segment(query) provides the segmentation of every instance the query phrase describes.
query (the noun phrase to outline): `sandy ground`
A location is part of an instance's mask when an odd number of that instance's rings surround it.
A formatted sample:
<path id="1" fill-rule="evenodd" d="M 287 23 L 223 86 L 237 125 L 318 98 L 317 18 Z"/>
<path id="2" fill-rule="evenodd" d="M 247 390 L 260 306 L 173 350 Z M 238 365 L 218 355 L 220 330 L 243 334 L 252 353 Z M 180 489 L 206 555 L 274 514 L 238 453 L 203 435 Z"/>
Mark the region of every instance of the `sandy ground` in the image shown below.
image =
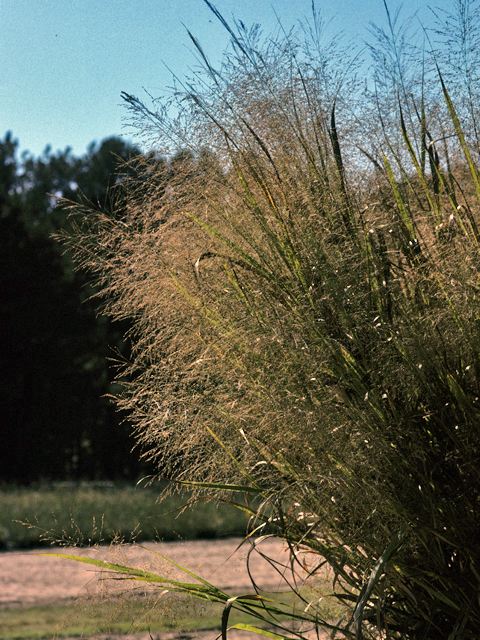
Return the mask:
<path id="1" fill-rule="evenodd" d="M 102 576 L 96 568 L 86 564 L 48 556 L 57 553 L 64 553 L 95 558 L 147 569 L 165 576 L 190 581 L 194 580 L 156 554 L 164 556 L 196 573 L 232 595 L 253 592 L 248 573 L 246 559 L 251 546 L 248 542 L 238 548 L 242 540 L 236 539 L 164 543 L 151 543 L 114 549 L 103 547 L 88 550 L 71 548 L 51 548 L 33 551 L 14 551 L 0 553 L 0 607 L 29 606 L 52 603 L 67 602 L 99 590 L 106 582 L 101 580 Z M 251 575 L 261 588 L 270 591 L 284 588 L 285 584 L 281 578 L 282 566 L 288 563 L 289 556 L 282 541 L 269 539 L 262 542 L 260 548 L 264 553 L 278 562 L 274 567 L 255 552 L 250 554 L 250 565 Z M 206 632 L 191 634 L 182 632 L 153 634 L 153 640 L 214 640 L 220 632 L 212 630 Z M 238 631 L 228 633 L 228 640 L 245 640 L 258 636 Z M 96 640 L 116 640 L 126 636 L 97 636 Z M 152 640 L 148 634 L 136 635 L 134 640 Z"/>
<path id="2" fill-rule="evenodd" d="M 154 553 L 160 554 L 193 571 L 220 588 L 235 593 L 250 592 L 251 586 L 245 562 L 250 546 L 247 542 L 238 549 L 242 539 L 162 543 L 146 543 L 140 546 L 126 546 L 112 550 L 106 547 L 89 550 L 57 547 L 24 552 L 18 551 L 0 553 L 0 606 L 30 606 L 64 601 L 79 597 L 87 589 L 97 588 L 99 573 L 95 566 L 47 556 L 58 552 L 95 558 L 139 567 L 154 571 L 171 578 L 177 577 L 189 581 L 193 580 Z M 274 590 L 282 586 L 281 575 L 255 552 L 251 556 L 251 569 L 253 577 L 263 589 Z M 264 541 L 260 547 L 265 553 L 283 563 L 289 559 L 281 541 L 270 539 Z"/>

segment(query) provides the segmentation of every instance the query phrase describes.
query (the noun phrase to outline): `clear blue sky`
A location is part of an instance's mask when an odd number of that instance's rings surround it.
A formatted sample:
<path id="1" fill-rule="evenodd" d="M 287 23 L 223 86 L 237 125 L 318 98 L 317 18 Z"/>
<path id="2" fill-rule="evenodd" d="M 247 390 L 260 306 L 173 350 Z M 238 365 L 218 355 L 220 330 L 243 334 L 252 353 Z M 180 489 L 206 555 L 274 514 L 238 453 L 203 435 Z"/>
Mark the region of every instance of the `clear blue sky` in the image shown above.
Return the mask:
<path id="1" fill-rule="evenodd" d="M 199 39 L 215 63 L 229 41 L 217 20 L 202 0 L 0 0 L 0 138 L 10 129 L 19 141 L 21 150 L 27 149 L 38 156 L 48 143 L 55 151 L 70 145 L 77 156 L 83 154 L 89 142 L 113 135 L 124 135 L 130 140 L 122 121 L 126 114 L 119 94 L 123 91 L 142 97 L 143 87 L 156 96 L 163 95 L 165 87 L 171 86 L 171 76 L 164 63 L 179 76 L 184 76 L 195 61 L 185 28 L 190 29 Z M 229 21 L 233 15 L 247 24 L 260 23 L 266 32 L 276 29 L 276 12 L 286 28 L 311 15 L 311 0 L 214 0 L 214 4 Z M 364 37 L 370 20 L 385 26 L 385 13 L 382 0 L 317 0 L 316 4 L 325 19 L 334 19 L 330 27 L 332 34 L 344 30 L 348 36 Z M 428 0 L 404 0 L 401 15 L 408 16 L 418 10 L 420 19 L 428 21 Z M 400 3 L 396 0 L 389 0 L 390 12 L 394 14 Z M 446 8 L 453 5 L 453 0 L 431 1 Z"/>

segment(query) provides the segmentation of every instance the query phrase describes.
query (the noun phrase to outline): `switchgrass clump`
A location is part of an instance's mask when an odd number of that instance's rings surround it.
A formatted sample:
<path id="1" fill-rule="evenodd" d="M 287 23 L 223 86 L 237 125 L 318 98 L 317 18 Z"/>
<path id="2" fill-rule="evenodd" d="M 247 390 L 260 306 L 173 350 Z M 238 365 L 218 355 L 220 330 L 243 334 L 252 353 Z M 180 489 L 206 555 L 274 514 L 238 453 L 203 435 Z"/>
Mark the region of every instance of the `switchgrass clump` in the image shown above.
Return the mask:
<path id="1" fill-rule="evenodd" d="M 472 73 L 472 48 L 455 49 L 450 41 L 435 50 L 435 36 L 447 33 L 450 17 L 435 26 L 436 34 L 425 30 L 423 48 L 386 8 L 387 29 L 371 28 L 372 66 L 365 81 L 363 60 L 336 41 L 325 44 L 320 16 L 314 11 L 311 27 L 269 38 L 241 23 L 232 26 L 205 0 L 233 40 L 220 70 L 211 65 L 193 34 L 204 74 L 178 84 L 171 101 L 148 104 L 129 94 L 123 94 L 134 123 L 153 143 L 153 151 L 137 160 L 136 177 L 121 185 L 112 211 L 92 211 L 73 204 L 76 232 L 65 240 L 80 265 L 94 273 L 105 313 L 132 320 L 133 359 L 121 367 L 125 390 L 117 400 L 135 423 L 138 440 L 164 477 L 211 489 L 220 498 L 228 491 L 241 491 L 258 500 L 250 506 L 252 533 L 283 535 L 293 554 L 304 547 L 316 554 L 318 567 L 329 564 L 336 575 L 331 591 L 351 612 L 335 625 L 318 614 L 317 602 L 303 600 L 302 619 L 317 626 L 328 625 L 351 638 L 472 638 L 480 635 L 479 476 L 479 230 L 480 178 L 476 161 L 480 141 L 476 132 L 478 87 Z M 454 19 L 464 25 L 477 3 L 457 0 Z M 447 73 L 457 64 L 466 65 L 467 94 Z M 262 611 L 275 620 L 274 606 L 262 601 Z M 457 98 L 469 95 L 469 108 L 457 109 Z M 231 606 L 247 607 L 247 600 L 226 605 L 226 620 Z M 476 34 L 470 21 L 464 42 Z"/>

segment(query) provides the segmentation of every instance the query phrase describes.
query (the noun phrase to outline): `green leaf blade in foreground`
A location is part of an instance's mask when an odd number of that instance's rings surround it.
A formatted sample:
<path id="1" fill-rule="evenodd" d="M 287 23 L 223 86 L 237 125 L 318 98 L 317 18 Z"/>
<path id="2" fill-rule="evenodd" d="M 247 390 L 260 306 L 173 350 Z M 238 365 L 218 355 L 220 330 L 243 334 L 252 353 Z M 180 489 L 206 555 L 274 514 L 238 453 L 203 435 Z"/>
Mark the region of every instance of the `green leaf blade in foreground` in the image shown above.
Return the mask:
<path id="1" fill-rule="evenodd" d="M 169 584 L 176 590 L 181 590 L 187 593 L 193 593 L 197 592 L 201 596 L 208 595 L 222 596 L 221 600 L 228 599 L 228 596 L 212 585 L 197 575 L 187 569 L 163 556 L 161 557 L 201 582 L 201 584 L 183 582 L 166 578 L 153 573 L 127 566 L 105 561 L 65 554 L 55 554 L 39 553 L 38 555 L 76 561 L 98 567 L 123 576 L 127 579 L 137 580 L 143 582 L 157 583 L 166 589 L 170 589 Z"/>
<path id="2" fill-rule="evenodd" d="M 362 621 L 363 611 L 382 575 L 386 564 L 398 548 L 402 541 L 406 533 L 407 528 L 405 525 L 392 540 L 378 560 L 362 593 L 361 593 L 353 615 L 353 620 L 356 631 L 356 640 L 362 640 Z"/>
<path id="3" fill-rule="evenodd" d="M 421 164 L 417 158 L 415 151 L 409 137 L 403 115 L 402 109 L 400 104 L 400 119 L 403 138 L 421 183 L 425 195 L 432 211 L 434 212 L 437 222 L 441 222 L 440 211 L 437 202 L 432 198 L 425 178 L 424 171 Z"/>
<path id="4" fill-rule="evenodd" d="M 466 141 L 464 133 L 453 103 L 445 84 L 441 73 L 437 65 L 437 69 L 440 80 L 445 101 L 458 139 L 465 156 L 471 175 L 473 181 L 475 185 L 476 193 L 478 201 L 480 202 L 480 179 L 477 167 L 473 159 L 468 145 Z"/>
<path id="5" fill-rule="evenodd" d="M 255 634 L 270 638 L 274 640 L 289 640 L 287 636 L 278 634 L 268 630 L 248 624 L 238 623 L 228 628 L 228 630 L 233 629 L 248 631 Z M 298 635 L 294 636 L 298 638 Z"/>

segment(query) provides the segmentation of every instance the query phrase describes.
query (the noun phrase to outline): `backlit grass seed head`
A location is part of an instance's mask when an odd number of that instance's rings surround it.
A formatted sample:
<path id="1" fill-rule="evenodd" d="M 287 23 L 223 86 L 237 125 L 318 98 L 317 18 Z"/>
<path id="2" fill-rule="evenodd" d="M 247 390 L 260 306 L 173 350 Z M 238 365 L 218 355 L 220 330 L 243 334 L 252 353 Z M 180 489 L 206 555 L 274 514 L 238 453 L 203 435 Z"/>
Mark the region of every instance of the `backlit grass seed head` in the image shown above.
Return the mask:
<path id="1" fill-rule="evenodd" d="M 354 610 L 348 632 L 360 637 L 428 639 L 479 636 L 478 576 L 479 486 L 478 378 L 480 345 L 478 300 L 480 180 L 471 148 L 476 148 L 475 110 L 455 108 L 462 91 L 444 75 L 437 58 L 411 45 L 408 29 L 387 12 L 387 28 L 373 30 L 371 87 L 358 80 L 356 62 L 338 40 L 321 45 L 319 28 L 263 39 L 259 31 L 229 28 L 233 43 L 220 73 L 213 75 L 210 67 L 173 97 L 178 117 L 169 117 L 169 110 L 125 94 L 130 114 L 154 139 L 158 152 L 140 159 L 137 180 L 119 187 L 118 206 L 110 212 L 88 211 L 73 205 L 79 230 L 65 240 L 80 264 L 94 272 L 106 314 L 132 320 L 132 360 L 121 365 L 118 406 L 129 413 L 145 455 L 157 463 L 160 475 L 180 481 L 207 483 L 222 497 L 233 482 L 254 499 L 252 527 L 282 535 L 291 546 L 304 544 L 335 570 L 337 595 Z"/>

